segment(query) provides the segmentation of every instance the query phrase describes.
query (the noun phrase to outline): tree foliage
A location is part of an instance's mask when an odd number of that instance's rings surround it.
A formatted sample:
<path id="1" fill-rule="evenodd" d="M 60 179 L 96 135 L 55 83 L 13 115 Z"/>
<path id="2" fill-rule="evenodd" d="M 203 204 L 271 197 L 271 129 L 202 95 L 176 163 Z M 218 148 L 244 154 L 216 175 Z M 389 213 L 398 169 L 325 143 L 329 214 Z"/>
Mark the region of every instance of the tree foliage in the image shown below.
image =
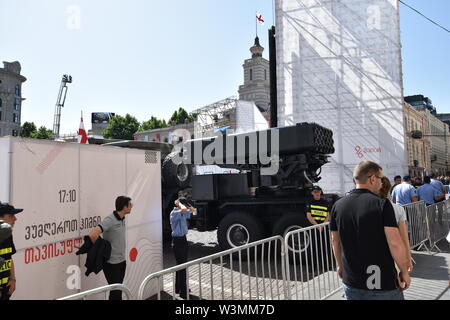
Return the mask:
<path id="1" fill-rule="evenodd" d="M 188 113 L 185 109 L 181 108 L 179 108 L 179 110 L 174 112 L 168 123 L 171 125 L 176 124 L 176 125 L 194 122 L 196 120 L 194 116 L 188 114 Z"/>
<path id="2" fill-rule="evenodd" d="M 45 126 L 41 126 L 37 131 L 36 133 L 32 134 L 32 136 L 30 137 L 37 139 L 43 139 L 52 140 L 53 138 L 53 131 L 49 129 L 48 130 Z"/>
<path id="3" fill-rule="evenodd" d="M 103 132 L 103 136 L 108 139 L 134 140 L 133 135 L 139 130 L 140 124 L 138 120 L 134 117 L 128 114 L 124 117 L 118 115 L 114 116 L 109 125 Z"/>
<path id="4" fill-rule="evenodd" d="M 33 136 L 33 135 L 37 134 L 37 128 L 34 122 L 25 122 L 22 126 L 20 130 L 20 136 L 26 138 L 32 138 Z"/>
<path id="5" fill-rule="evenodd" d="M 44 126 L 40 126 L 38 130 L 34 122 L 25 122 L 22 126 L 20 130 L 20 136 L 26 138 L 43 139 L 52 140 L 53 138 L 53 131 L 49 129 L 48 129 Z"/>
<path id="6" fill-rule="evenodd" d="M 165 120 L 161 120 L 153 116 L 149 120 L 142 123 L 139 129 L 139 131 L 144 131 L 151 130 L 168 127 L 168 126 Z"/>

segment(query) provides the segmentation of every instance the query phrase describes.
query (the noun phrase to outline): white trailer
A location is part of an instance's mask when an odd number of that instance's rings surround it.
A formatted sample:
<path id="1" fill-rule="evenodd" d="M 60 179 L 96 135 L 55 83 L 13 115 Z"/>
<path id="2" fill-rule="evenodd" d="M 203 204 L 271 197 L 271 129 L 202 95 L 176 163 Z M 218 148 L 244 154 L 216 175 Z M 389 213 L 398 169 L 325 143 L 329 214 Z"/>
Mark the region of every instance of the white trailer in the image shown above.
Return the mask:
<path id="1" fill-rule="evenodd" d="M 146 276 L 162 269 L 161 172 L 160 152 L 91 145 L 84 145 L 40 140 L 5 137 L 0 139 L 0 201 L 10 203 L 25 210 L 18 215 L 13 235 L 17 253 L 14 257 L 17 281 L 17 289 L 12 299 L 55 299 L 102 286 L 107 284 L 102 271 L 98 275 L 92 274 L 88 277 L 84 276 L 86 255 L 76 257 L 75 253 L 83 242 L 82 238 L 105 217 L 113 212 L 116 197 L 122 195 L 132 197 L 133 209 L 127 219 L 127 269 L 124 284 L 129 287 L 135 297 L 140 284 Z M 156 293 L 156 287 L 148 287 L 146 294 L 149 297 Z M 91 298 L 104 298 L 104 295 Z M 81 270 L 79 279 L 77 270 Z"/>

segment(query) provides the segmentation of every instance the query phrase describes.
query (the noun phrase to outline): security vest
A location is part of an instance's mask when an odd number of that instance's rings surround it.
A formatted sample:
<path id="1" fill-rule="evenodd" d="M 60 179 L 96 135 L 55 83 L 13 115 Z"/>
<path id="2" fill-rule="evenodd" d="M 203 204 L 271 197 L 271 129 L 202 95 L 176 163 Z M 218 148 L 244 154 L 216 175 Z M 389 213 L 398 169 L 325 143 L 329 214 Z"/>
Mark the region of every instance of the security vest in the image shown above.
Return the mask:
<path id="1" fill-rule="evenodd" d="M 4 261 L 2 265 L 0 265 L 0 286 L 4 286 L 8 284 L 10 275 L 10 272 L 12 264 L 12 255 L 16 253 L 16 250 L 13 242 L 13 238 L 11 237 L 0 243 L 0 257 L 5 260 Z"/>
<path id="2" fill-rule="evenodd" d="M 325 222 L 326 219 L 330 213 L 329 207 L 329 203 L 325 200 L 324 199 L 316 200 L 312 199 L 307 206 L 307 212 L 311 213 L 312 217 L 317 223 L 321 223 Z"/>

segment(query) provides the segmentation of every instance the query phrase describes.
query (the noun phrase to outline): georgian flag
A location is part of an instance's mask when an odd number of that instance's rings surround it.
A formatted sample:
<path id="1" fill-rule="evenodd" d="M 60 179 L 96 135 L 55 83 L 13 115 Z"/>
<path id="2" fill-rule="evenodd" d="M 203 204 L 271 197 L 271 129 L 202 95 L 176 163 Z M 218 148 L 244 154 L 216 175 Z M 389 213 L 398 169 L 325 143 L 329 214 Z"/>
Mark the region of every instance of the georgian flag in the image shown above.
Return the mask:
<path id="1" fill-rule="evenodd" d="M 80 129 L 79 127 L 78 136 L 78 143 L 83 144 L 89 144 L 87 135 L 85 130 L 83 121 L 83 117 L 81 115 Z"/>
<path id="2" fill-rule="evenodd" d="M 258 13 L 257 12 L 256 17 L 257 21 L 261 24 L 264 25 L 264 20 L 262 15 Z"/>

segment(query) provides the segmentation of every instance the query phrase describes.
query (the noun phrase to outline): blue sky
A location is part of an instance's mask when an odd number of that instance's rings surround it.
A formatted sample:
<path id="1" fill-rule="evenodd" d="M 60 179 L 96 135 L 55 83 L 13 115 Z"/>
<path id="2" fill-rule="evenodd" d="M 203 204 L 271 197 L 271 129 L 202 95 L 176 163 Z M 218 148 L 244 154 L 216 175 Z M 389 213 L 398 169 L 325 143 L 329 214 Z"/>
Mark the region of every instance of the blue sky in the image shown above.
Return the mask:
<path id="1" fill-rule="evenodd" d="M 267 28 L 272 24 L 272 0 L 174 0 L 170 1 L 142 0 L 0 0 L 0 61 L 21 61 L 22 74 L 28 78 L 23 88 L 23 95 L 27 100 L 23 103 L 22 122 L 29 121 L 52 128 L 54 108 L 62 74 L 73 75 L 61 121 L 61 134 L 78 130 L 80 110 L 84 111 L 86 128 L 90 128 L 90 112 L 103 112 L 130 113 L 143 122 L 153 116 L 168 119 L 174 110 L 183 107 L 189 111 L 230 96 L 237 95 L 238 86 L 243 82 L 242 63 L 250 56 L 249 49 L 255 37 L 255 11 L 265 15 L 266 25 L 260 28 L 261 44 L 267 48 Z M 432 99 L 439 112 L 450 112 L 450 58 L 450 36 L 402 5 L 401 14 L 405 95 L 423 93 Z M 408 3 L 450 28 L 447 16 L 450 11 L 450 0 L 404 0 Z M 80 28 L 70 27 L 74 20 L 71 8 L 74 4 L 80 11 Z"/>

